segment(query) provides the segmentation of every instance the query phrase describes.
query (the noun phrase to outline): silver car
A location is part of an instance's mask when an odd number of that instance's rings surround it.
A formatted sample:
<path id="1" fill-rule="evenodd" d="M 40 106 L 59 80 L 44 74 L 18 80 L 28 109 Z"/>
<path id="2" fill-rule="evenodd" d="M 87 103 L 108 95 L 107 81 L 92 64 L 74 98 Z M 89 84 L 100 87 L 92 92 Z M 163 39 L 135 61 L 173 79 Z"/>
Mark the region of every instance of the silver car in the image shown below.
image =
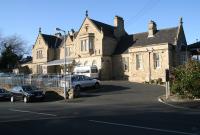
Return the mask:
<path id="1" fill-rule="evenodd" d="M 66 77 L 66 87 L 69 87 L 69 84 L 71 83 L 71 87 L 74 89 L 79 91 L 80 90 L 83 88 L 91 87 L 98 88 L 100 87 L 100 81 L 96 79 L 94 79 L 84 75 L 72 75 L 71 78 L 71 82 L 70 81 L 70 77 L 68 77 L 70 76 Z M 64 87 L 64 80 L 63 79 L 61 83 L 62 83 L 61 87 Z"/>

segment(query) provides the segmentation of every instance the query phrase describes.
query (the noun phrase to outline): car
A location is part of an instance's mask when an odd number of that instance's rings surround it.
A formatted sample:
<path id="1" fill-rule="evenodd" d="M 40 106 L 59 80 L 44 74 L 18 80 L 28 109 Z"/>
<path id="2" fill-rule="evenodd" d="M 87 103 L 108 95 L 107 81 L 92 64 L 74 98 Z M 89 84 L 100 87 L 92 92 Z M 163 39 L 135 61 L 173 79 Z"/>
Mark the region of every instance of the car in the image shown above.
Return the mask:
<path id="1" fill-rule="evenodd" d="M 74 69 L 73 73 L 77 75 L 83 75 L 96 79 L 100 78 L 99 77 L 99 71 L 97 67 L 98 66 L 93 65 L 95 66 L 75 66 Z"/>
<path id="2" fill-rule="evenodd" d="M 9 100 L 11 96 L 11 93 L 6 90 L 2 88 L 0 88 L 0 100 Z"/>
<path id="3" fill-rule="evenodd" d="M 94 79 L 90 77 L 83 75 L 72 75 L 71 78 L 71 87 L 75 90 L 80 91 L 81 89 L 90 87 L 99 88 L 100 86 L 100 81 L 96 79 Z M 70 81 L 69 77 L 67 77 L 66 79 L 67 83 L 66 81 L 66 86 L 69 87 Z M 64 87 L 64 82 L 62 79 L 61 85 L 62 83 L 61 87 Z"/>
<path id="4" fill-rule="evenodd" d="M 30 102 L 34 100 L 43 100 L 45 96 L 45 93 L 43 91 L 39 90 L 35 87 L 30 85 L 24 85 L 22 86 L 16 86 L 11 89 L 11 96 L 10 101 L 13 102 L 17 101 L 18 100 L 23 100 L 25 103 Z"/>

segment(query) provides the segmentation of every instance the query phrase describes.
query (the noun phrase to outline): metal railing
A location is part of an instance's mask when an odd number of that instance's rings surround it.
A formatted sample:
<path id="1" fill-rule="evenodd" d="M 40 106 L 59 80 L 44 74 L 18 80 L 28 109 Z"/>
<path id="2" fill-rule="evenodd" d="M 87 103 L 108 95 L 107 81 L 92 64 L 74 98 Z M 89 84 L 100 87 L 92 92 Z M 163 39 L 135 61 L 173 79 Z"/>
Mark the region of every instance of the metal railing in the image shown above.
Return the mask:
<path id="1" fill-rule="evenodd" d="M 28 85 L 32 85 L 36 86 L 40 88 L 49 87 L 54 87 L 56 88 L 61 87 L 59 88 L 64 87 L 64 76 L 62 75 L 54 75 L 51 74 L 47 75 L 14 75 L 0 76 L 0 87 L 5 86 L 14 87 L 12 86 Z M 68 88 L 70 81 L 70 76 L 68 75 L 66 75 L 66 85 Z"/>

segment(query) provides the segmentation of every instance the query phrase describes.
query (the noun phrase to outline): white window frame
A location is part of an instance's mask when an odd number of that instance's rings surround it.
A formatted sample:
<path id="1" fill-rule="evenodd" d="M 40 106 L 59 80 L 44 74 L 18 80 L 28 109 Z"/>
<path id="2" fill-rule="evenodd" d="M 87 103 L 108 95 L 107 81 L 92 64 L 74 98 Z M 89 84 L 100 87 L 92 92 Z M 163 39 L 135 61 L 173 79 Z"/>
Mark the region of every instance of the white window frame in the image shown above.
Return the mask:
<path id="1" fill-rule="evenodd" d="M 161 66 L 161 57 L 160 53 L 153 53 L 153 59 L 154 65 L 154 69 L 159 69 Z"/>

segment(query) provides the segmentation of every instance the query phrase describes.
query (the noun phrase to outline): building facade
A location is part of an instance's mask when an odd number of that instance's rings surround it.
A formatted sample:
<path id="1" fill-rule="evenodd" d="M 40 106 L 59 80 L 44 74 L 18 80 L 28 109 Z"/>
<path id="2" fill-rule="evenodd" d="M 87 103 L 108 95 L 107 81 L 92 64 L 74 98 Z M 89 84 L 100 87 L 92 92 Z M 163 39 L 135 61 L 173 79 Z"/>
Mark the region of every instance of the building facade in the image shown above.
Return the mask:
<path id="1" fill-rule="evenodd" d="M 136 82 L 148 82 L 152 80 L 161 79 L 165 82 L 165 70 L 183 64 L 186 58 L 186 52 L 182 48 L 187 45 L 181 18 L 177 27 L 158 30 L 155 21 L 149 21 L 147 32 L 133 34 L 129 34 L 125 31 L 123 18 L 118 16 L 114 16 L 114 24 L 110 25 L 91 19 L 86 12 L 86 16 L 79 30 L 77 31 L 71 30 L 68 34 L 63 36 L 58 33 L 54 35 L 50 35 L 42 34 L 41 29 L 40 31 L 35 44 L 32 50 L 33 57 L 32 68 L 33 74 L 63 73 L 64 55 L 64 49 L 66 44 L 66 56 L 68 65 L 73 62 L 78 65 L 96 65 L 100 71 L 100 77 L 102 80 L 119 79 L 127 79 Z"/>

